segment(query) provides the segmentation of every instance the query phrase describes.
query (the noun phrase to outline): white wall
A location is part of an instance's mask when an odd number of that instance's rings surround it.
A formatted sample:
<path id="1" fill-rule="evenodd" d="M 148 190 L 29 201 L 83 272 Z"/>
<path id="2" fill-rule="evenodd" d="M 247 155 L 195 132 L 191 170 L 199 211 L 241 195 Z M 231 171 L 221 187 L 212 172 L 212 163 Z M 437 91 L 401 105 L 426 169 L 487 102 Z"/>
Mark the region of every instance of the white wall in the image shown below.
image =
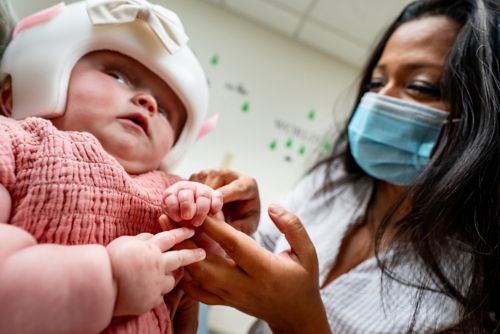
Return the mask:
<path id="1" fill-rule="evenodd" d="M 210 84 L 211 99 L 210 114 L 220 114 L 219 128 L 196 144 L 175 171 L 186 178 L 192 173 L 203 169 L 223 166 L 230 167 L 253 176 L 258 180 L 264 204 L 276 200 L 289 190 L 305 171 L 306 167 L 315 160 L 313 151 L 321 151 L 325 143 L 322 136 L 333 123 L 342 119 L 350 106 L 348 92 L 357 74 L 358 70 L 327 56 L 205 2 L 197 0 L 163 0 L 164 4 L 179 14 L 191 39 L 190 45 L 198 56 L 207 74 Z M 219 308 L 219 316 L 210 320 L 212 328 L 232 333 L 244 332 L 249 321 Z M 14 0 L 13 4 L 18 16 L 21 17 L 58 2 L 54 0 Z M 226 321 L 220 321 L 220 315 L 226 316 Z M 243 111 L 245 103 L 249 105 L 247 111 Z M 326 143 L 331 145 L 331 137 Z M 270 148 L 274 141 L 275 149 Z M 217 64 L 212 63 L 217 57 Z M 300 153 L 302 147 L 305 153 Z"/>
<path id="2" fill-rule="evenodd" d="M 211 102 L 210 113 L 220 113 L 220 122 L 217 130 L 198 143 L 179 167 L 178 172 L 183 176 L 204 168 L 227 165 L 257 178 L 264 202 L 275 200 L 288 191 L 303 173 L 307 165 L 313 161 L 311 153 L 323 144 L 321 136 L 332 123 L 334 105 L 339 96 L 347 91 L 347 86 L 352 83 L 357 73 L 355 69 L 259 26 L 204 2 L 192 0 L 165 0 L 166 4 L 180 15 L 191 38 L 191 45 L 199 57 L 208 75 L 211 91 Z M 218 55 L 218 65 L 211 65 L 211 59 Z M 249 106 L 248 112 L 241 111 L 246 102 Z M 315 116 L 312 120 L 307 117 L 312 111 Z M 247 95 L 237 91 L 240 86 Z M 291 138 L 291 147 L 287 148 L 286 144 Z M 304 156 L 298 152 L 305 147 Z M 276 147 L 273 151 L 270 146 L 275 142 Z"/>

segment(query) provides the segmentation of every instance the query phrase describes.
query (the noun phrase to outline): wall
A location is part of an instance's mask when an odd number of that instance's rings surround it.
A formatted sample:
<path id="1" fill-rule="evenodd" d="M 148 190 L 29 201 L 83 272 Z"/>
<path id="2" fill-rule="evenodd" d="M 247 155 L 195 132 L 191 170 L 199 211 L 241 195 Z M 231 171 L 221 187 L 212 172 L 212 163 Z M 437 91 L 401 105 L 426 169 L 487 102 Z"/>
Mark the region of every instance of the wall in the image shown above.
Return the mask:
<path id="1" fill-rule="evenodd" d="M 190 45 L 198 56 L 208 76 L 211 96 L 210 115 L 219 114 L 219 127 L 196 144 L 176 170 L 181 176 L 188 177 L 191 173 L 207 168 L 230 167 L 255 177 L 259 183 L 263 203 L 276 200 L 288 191 L 314 160 L 317 152 L 324 152 L 331 147 L 332 139 L 323 137 L 327 129 L 344 118 L 349 106 L 349 87 L 355 79 L 358 70 L 327 56 L 205 2 L 197 0 L 163 0 L 164 4 L 179 14 L 191 39 Z M 233 333 L 244 332 L 249 320 L 238 316 L 220 307 L 210 319 L 212 328 Z M 58 2 L 50 0 L 14 0 L 14 8 L 20 17 Z M 221 316 L 226 317 L 226 321 L 220 321 Z"/>
<path id="2" fill-rule="evenodd" d="M 192 47 L 200 58 L 209 78 L 211 93 L 211 114 L 220 113 L 220 121 L 218 129 L 198 143 L 177 170 L 184 176 L 204 168 L 227 165 L 257 178 L 264 201 L 275 200 L 285 193 L 302 174 L 307 166 L 314 160 L 312 153 L 323 146 L 330 146 L 331 140 L 323 141 L 322 136 L 334 119 L 333 107 L 339 96 L 345 92 L 357 73 L 354 69 L 297 43 L 203 2 L 193 1 L 165 1 L 172 8 L 176 10 L 183 19 L 191 40 Z"/>

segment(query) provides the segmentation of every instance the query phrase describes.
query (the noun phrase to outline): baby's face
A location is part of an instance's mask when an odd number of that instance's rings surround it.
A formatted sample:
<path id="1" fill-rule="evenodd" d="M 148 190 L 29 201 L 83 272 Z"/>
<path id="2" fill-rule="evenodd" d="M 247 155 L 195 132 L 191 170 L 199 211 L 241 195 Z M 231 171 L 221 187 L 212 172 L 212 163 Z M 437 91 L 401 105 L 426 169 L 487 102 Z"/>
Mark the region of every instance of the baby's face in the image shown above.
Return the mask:
<path id="1" fill-rule="evenodd" d="M 137 61 L 121 54 L 109 51 L 97 51 L 89 54 L 80 59 L 73 69 L 70 79 L 65 113 L 60 117 L 52 119 L 54 125 L 61 130 L 70 131 L 84 131 L 93 134 L 100 142 L 106 151 L 116 158 L 129 174 L 138 174 L 157 169 L 163 157 L 172 147 L 186 121 L 187 114 L 183 104 L 169 86 L 156 75 Z"/>

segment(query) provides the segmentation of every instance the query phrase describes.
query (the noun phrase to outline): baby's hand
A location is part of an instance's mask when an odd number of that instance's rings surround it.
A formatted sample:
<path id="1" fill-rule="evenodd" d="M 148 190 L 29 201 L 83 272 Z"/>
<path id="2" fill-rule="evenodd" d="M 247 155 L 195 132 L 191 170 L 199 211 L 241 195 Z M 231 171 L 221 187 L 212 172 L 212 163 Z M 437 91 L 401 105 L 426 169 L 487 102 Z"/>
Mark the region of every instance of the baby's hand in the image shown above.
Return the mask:
<path id="1" fill-rule="evenodd" d="M 117 238 L 108 245 L 107 249 L 111 263 L 117 293 L 114 316 L 127 315 L 139 315 L 159 305 L 163 300 L 163 295 L 171 291 L 180 277 L 175 277 L 183 274 L 178 269 L 195 262 L 203 260 L 206 254 L 203 249 L 187 249 L 166 251 L 176 244 L 193 236 L 194 230 L 183 227 L 153 235 L 148 233 L 140 234 L 136 236 L 125 236 Z"/>
<path id="2" fill-rule="evenodd" d="M 190 181 L 179 181 L 165 190 L 163 201 L 164 211 L 170 219 L 177 223 L 185 221 L 189 221 L 191 225 L 196 227 L 201 225 L 206 217 L 209 214 L 219 219 L 223 219 L 222 209 L 223 203 L 222 195 L 217 191 L 208 186 L 201 183 Z"/>

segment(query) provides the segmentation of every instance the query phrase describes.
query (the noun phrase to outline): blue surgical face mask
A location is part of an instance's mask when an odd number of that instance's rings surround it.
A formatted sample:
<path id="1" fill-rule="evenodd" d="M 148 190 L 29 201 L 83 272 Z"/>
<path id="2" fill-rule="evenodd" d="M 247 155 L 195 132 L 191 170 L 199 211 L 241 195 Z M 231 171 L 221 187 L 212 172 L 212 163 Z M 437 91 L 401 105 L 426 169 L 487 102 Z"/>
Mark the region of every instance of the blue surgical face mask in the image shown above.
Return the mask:
<path id="1" fill-rule="evenodd" d="M 348 126 L 348 134 L 350 150 L 358 165 L 368 174 L 375 178 L 399 185 L 410 185 L 419 173 L 428 162 L 432 151 L 435 145 L 442 126 L 446 121 L 449 115 L 447 112 L 420 104 L 409 102 L 399 99 L 368 92 L 362 98 Z"/>

